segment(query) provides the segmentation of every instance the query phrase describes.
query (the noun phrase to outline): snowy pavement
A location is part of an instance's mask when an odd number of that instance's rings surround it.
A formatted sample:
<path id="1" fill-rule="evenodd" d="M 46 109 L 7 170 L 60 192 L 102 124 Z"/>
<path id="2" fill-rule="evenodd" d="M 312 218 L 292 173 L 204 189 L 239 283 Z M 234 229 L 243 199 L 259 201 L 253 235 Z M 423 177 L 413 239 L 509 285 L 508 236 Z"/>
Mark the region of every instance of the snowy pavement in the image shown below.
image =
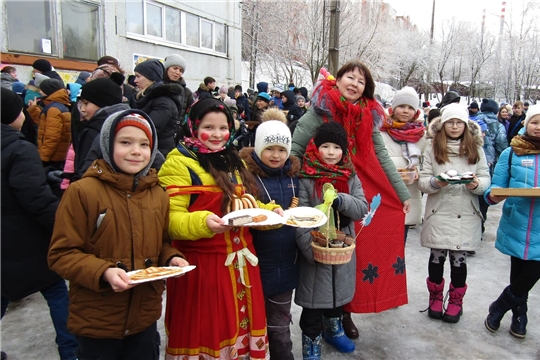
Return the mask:
<path id="1" fill-rule="evenodd" d="M 356 351 L 350 354 L 342 354 L 323 343 L 323 359 L 488 359 L 540 359 L 540 307 L 540 287 L 538 283 L 529 296 L 529 325 L 526 339 L 520 340 L 510 335 L 508 331 L 510 324 L 511 312 L 505 316 L 497 333 L 490 333 L 483 325 L 489 304 L 496 299 L 509 281 L 509 257 L 501 254 L 494 247 L 495 235 L 502 206 L 498 205 L 490 208 L 483 242 L 476 255 L 468 258 L 468 291 L 464 299 L 464 313 L 459 323 L 449 324 L 428 318 L 427 313 L 418 312 L 427 308 L 428 294 L 425 283 L 429 250 L 421 247 L 419 241 L 421 226 L 410 230 L 406 248 L 406 255 L 409 304 L 377 314 L 352 314 L 360 332 L 360 338 L 355 341 Z M 55 334 L 45 301 L 39 293 L 11 304 L 1 324 L 1 349 L 7 353 L 10 360 L 49 360 L 58 359 L 54 338 Z M 302 359 L 301 346 L 301 332 L 298 326 L 301 309 L 293 304 L 293 323 L 292 327 L 293 351 L 296 359 Z M 162 319 L 157 323 L 162 336 L 161 358 L 164 358 L 165 333 Z M 449 267 L 446 263 L 445 274 L 448 279 Z"/>

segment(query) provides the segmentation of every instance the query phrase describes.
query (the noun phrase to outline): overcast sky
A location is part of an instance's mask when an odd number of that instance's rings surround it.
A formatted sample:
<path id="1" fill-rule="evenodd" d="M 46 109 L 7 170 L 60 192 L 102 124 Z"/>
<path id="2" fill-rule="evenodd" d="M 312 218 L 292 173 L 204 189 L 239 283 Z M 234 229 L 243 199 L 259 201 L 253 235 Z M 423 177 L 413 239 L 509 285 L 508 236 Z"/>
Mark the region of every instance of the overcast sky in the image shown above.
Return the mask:
<path id="1" fill-rule="evenodd" d="M 500 22 L 499 21 L 503 1 L 499 0 L 435 0 L 435 30 L 437 33 L 437 26 L 442 26 L 445 20 L 454 17 L 464 21 L 476 23 L 480 28 L 482 20 L 483 10 L 486 9 L 486 28 L 493 32 L 498 32 Z M 405 15 L 410 17 L 412 22 L 420 28 L 429 31 L 431 24 L 431 19 L 433 0 L 384 0 L 388 3 L 396 10 L 398 16 Z M 506 19 L 512 13 L 519 13 L 522 7 L 524 0 L 506 0 Z M 540 0 L 530 1 L 540 3 Z"/>

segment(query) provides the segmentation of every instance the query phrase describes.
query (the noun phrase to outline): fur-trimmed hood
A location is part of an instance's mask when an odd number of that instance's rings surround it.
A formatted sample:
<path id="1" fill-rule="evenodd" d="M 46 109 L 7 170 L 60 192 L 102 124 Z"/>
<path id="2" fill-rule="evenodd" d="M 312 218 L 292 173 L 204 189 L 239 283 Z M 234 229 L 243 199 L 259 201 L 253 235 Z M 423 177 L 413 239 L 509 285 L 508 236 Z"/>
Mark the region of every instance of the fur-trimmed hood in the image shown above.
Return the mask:
<path id="1" fill-rule="evenodd" d="M 483 140 L 481 128 L 479 126 L 475 121 L 468 119 L 467 129 L 473 137 L 475 141 L 478 146 L 483 146 Z M 441 131 L 443 127 L 442 118 L 438 117 L 432 120 L 428 126 L 426 134 L 426 139 L 433 139 L 437 133 Z"/>
<path id="2" fill-rule="evenodd" d="M 252 156 L 255 148 L 252 147 L 241 149 L 239 153 L 241 158 L 246 164 L 246 166 L 250 172 L 261 177 L 269 177 L 270 175 L 265 172 L 255 161 Z M 291 163 L 286 175 L 291 177 L 295 177 L 299 176 L 301 168 L 301 164 L 299 159 L 295 155 L 290 155 L 289 159 Z M 287 161 L 285 165 L 287 165 Z"/>
<path id="3" fill-rule="evenodd" d="M 142 98 L 138 99 L 134 99 L 134 101 L 137 105 L 137 108 L 141 108 L 148 102 L 153 99 L 161 97 L 169 97 L 174 101 L 178 108 L 181 108 L 182 105 L 181 100 L 181 96 L 183 92 L 181 85 L 173 83 L 169 84 L 162 84 L 151 86 L 146 93 Z"/>

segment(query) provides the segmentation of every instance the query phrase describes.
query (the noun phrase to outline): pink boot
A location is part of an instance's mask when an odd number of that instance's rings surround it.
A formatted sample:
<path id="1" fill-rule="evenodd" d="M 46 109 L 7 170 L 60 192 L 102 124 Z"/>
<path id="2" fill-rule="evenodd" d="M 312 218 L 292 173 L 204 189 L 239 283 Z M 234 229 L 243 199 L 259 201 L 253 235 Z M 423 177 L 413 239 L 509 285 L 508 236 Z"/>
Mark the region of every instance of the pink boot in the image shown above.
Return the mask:
<path id="1" fill-rule="evenodd" d="M 435 319 L 441 319 L 443 316 L 443 296 L 444 286 L 445 282 L 443 277 L 441 284 L 437 284 L 430 281 L 428 276 L 426 280 L 428 289 L 430 294 L 430 297 L 428 311 L 428 317 Z"/>
<path id="2" fill-rule="evenodd" d="M 463 298 L 466 292 L 467 286 L 466 284 L 464 287 L 459 288 L 455 288 L 451 283 L 450 288 L 448 293 L 449 299 L 447 308 L 443 317 L 443 321 L 451 323 L 457 323 L 459 320 L 463 312 L 462 308 L 463 304 Z"/>

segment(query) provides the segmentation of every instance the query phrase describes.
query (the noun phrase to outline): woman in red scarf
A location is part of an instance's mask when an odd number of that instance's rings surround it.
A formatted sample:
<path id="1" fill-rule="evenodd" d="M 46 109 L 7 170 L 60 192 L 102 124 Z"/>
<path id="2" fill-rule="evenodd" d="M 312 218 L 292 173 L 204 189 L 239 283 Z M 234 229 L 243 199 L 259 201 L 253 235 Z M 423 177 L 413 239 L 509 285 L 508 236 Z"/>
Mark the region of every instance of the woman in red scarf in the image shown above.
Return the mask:
<path id="1" fill-rule="evenodd" d="M 312 95 L 312 105 L 307 112 L 300 120 L 293 135 L 292 154 L 302 157 L 310 140 L 323 122 L 336 121 L 344 127 L 349 137 L 349 153 L 356 172 L 363 184 L 365 196 L 369 202 L 379 192 L 383 200 L 371 224 L 363 229 L 357 239 L 357 276 L 355 296 L 351 302 L 344 307 L 343 324 L 348 338 L 358 338 L 358 332 L 350 317 L 350 312 L 361 313 L 381 312 L 407 303 L 407 292 L 404 255 L 404 215 L 408 212 L 410 195 L 387 152 L 379 130 L 385 117 L 383 109 L 374 98 L 375 84 L 368 68 L 360 61 L 351 61 L 341 67 L 335 80 L 330 76 L 317 83 Z M 355 228 L 359 231 L 362 227 L 358 223 Z"/>

